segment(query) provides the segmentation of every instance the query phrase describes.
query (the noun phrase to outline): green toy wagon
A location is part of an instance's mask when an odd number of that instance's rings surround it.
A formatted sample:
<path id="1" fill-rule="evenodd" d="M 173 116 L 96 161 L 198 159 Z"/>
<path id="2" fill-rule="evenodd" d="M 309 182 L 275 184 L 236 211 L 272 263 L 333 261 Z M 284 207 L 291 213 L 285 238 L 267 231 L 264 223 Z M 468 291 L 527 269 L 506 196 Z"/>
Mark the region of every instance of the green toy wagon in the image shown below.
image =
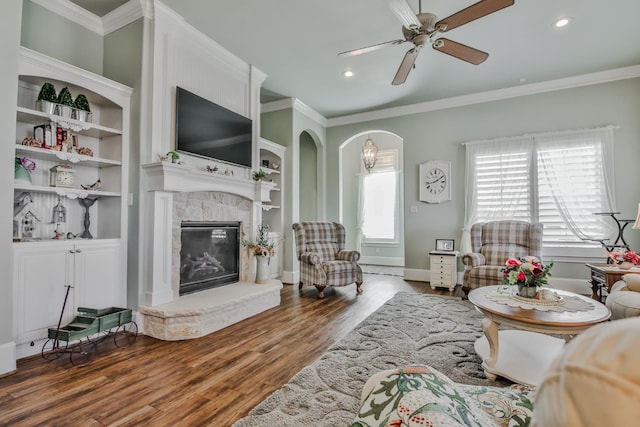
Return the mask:
<path id="1" fill-rule="evenodd" d="M 113 307 L 98 309 L 83 307 L 79 307 L 77 316 L 67 325 L 48 329 L 48 339 L 42 347 L 42 357 L 48 360 L 58 359 L 62 354 L 69 354 L 71 363 L 75 365 L 85 365 L 97 350 L 97 343 L 109 337 L 113 337 L 115 345 L 119 347 L 127 347 L 135 341 L 138 329 L 136 323 L 132 321 L 132 309 Z"/>

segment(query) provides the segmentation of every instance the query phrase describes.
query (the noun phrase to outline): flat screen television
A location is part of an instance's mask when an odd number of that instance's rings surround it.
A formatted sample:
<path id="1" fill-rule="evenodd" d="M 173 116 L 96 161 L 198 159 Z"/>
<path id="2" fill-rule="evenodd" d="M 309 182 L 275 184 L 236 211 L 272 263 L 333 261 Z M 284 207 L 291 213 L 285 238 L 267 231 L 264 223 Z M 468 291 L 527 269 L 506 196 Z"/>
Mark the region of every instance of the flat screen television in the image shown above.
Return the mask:
<path id="1" fill-rule="evenodd" d="M 176 151 L 248 167 L 252 167 L 252 120 L 205 99 L 177 86 L 176 91 Z"/>

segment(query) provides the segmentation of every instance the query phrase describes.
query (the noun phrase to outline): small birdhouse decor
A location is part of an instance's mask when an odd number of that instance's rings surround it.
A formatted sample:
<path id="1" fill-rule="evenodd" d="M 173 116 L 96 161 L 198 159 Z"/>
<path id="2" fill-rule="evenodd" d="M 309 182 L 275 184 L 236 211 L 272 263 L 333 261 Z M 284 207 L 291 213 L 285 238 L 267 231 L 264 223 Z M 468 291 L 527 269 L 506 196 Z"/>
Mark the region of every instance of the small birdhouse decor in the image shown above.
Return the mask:
<path id="1" fill-rule="evenodd" d="M 66 164 L 60 164 L 53 166 L 50 170 L 50 186 L 59 187 L 73 187 L 75 183 L 75 172 L 70 165 Z"/>
<path id="2" fill-rule="evenodd" d="M 41 221 L 39 212 L 35 210 L 33 200 L 30 193 L 21 193 L 14 202 L 13 229 L 13 237 L 14 241 L 19 241 L 25 239 L 30 239 L 35 237 L 36 233 L 36 224 Z"/>

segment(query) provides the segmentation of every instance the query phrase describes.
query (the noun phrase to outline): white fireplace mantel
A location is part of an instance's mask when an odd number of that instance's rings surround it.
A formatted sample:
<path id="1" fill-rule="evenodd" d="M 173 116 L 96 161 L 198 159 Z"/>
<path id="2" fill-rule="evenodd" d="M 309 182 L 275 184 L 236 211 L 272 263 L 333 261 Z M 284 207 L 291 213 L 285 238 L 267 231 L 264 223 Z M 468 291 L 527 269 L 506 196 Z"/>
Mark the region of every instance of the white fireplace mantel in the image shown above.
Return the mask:
<path id="1" fill-rule="evenodd" d="M 185 165 L 174 164 L 166 162 L 159 162 L 141 166 L 146 172 L 149 180 L 147 190 L 152 191 L 179 192 L 212 191 L 228 193 L 237 195 L 253 201 L 264 202 L 270 201 L 270 192 L 276 188 L 276 184 L 272 182 L 250 180 L 220 173 L 199 170 Z"/>

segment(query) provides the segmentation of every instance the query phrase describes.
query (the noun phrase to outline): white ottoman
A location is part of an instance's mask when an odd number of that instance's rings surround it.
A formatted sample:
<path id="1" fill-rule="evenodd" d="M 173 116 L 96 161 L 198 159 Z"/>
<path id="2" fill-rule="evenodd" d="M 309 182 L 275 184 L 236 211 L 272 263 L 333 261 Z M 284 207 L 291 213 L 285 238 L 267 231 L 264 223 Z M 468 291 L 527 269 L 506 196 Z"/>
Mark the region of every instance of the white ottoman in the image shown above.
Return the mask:
<path id="1" fill-rule="evenodd" d="M 615 283 L 607 297 L 605 305 L 609 308 L 612 313 L 612 319 L 623 319 L 623 318 L 640 316 L 640 274 L 627 274 L 621 277 L 623 279 Z"/>

